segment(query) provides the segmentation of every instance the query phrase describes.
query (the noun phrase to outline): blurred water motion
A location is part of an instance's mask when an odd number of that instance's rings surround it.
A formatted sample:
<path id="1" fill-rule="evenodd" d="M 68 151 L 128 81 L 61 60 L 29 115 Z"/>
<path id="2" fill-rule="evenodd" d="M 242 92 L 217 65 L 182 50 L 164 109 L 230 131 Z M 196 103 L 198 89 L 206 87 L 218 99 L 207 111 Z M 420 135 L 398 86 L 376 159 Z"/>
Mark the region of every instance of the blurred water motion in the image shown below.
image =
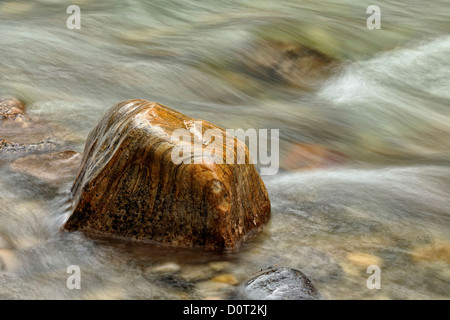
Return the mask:
<path id="1" fill-rule="evenodd" d="M 66 29 L 67 4 L 49 0 L 35 1 L 1 1 L 0 9 L 0 96 L 14 96 L 26 102 L 31 117 L 47 121 L 60 139 L 65 139 L 72 150 L 82 152 L 86 136 L 103 112 L 121 100 L 139 98 L 160 102 L 191 116 L 207 120 L 225 128 L 280 128 L 282 169 L 276 176 L 264 177 L 273 206 L 273 219 L 263 234 L 244 246 L 241 253 L 231 256 L 209 255 L 193 250 L 176 250 L 89 239 L 77 234 L 59 234 L 59 228 L 69 209 L 66 202 L 69 184 L 57 190 L 31 182 L 27 177 L 10 170 L 7 161 L 0 162 L 0 298 L 68 298 L 120 299 L 135 298 L 168 299 L 228 297 L 234 285 L 213 286 L 210 280 L 222 272 L 232 273 L 241 281 L 263 267 L 285 261 L 284 266 L 298 268 L 310 278 L 324 297 L 335 299 L 448 299 L 450 295 L 450 235 L 449 231 L 450 185 L 450 42 L 449 25 L 450 9 L 446 1 L 378 1 L 381 11 L 381 30 L 368 30 L 366 25 L 368 1 L 253 1 L 78 1 L 81 11 L 81 30 Z M 288 49 L 303 46 L 321 53 L 335 63 L 332 73 L 317 81 L 307 81 L 309 88 L 300 88 L 287 74 L 294 69 L 289 66 L 274 78 L 251 72 L 251 68 L 272 65 L 267 44 L 280 48 L 280 42 Z M 83 270 L 82 290 L 67 290 L 66 267 L 77 263 Z M 382 272 L 382 290 L 369 290 L 366 286 L 368 264 L 380 264 Z M 162 276 L 159 270 L 168 262 L 181 266 Z M 304 163 L 298 157 L 307 158 L 308 171 L 301 170 Z M 317 165 L 317 157 L 332 165 Z M 227 267 L 217 268 L 219 262 L 228 263 Z"/>

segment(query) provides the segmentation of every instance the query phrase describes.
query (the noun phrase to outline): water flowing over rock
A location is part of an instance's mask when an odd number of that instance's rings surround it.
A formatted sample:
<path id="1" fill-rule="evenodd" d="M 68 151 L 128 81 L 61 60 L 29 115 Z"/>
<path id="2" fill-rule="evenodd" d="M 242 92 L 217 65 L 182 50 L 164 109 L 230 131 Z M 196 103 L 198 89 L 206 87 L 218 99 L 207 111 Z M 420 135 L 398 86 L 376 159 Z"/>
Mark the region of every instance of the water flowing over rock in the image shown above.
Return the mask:
<path id="1" fill-rule="evenodd" d="M 51 138 L 39 142 L 24 144 L 15 142 L 11 142 L 6 140 L 0 139 L 0 156 L 6 158 L 15 158 L 31 154 L 51 152 L 57 149 L 57 145 Z"/>
<path id="2" fill-rule="evenodd" d="M 336 66 L 337 61 L 315 50 L 294 42 L 289 42 L 269 40 L 251 44 L 242 54 L 237 60 L 241 68 L 255 77 L 271 82 L 275 82 L 293 87 L 299 89 L 310 89 L 312 88 L 330 75 L 332 70 Z"/>
<path id="3" fill-rule="evenodd" d="M 0 97 L 0 158 L 16 158 L 32 154 L 46 153 L 57 150 L 60 143 L 54 138 L 53 133 L 47 122 L 34 121 L 26 112 L 26 107 L 23 102 L 15 98 L 10 98 Z"/>
<path id="4" fill-rule="evenodd" d="M 262 300 L 319 300 L 321 297 L 311 282 L 303 273 L 298 270 L 287 268 L 277 268 L 268 270 L 262 273 L 245 283 L 243 290 L 244 297 L 247 299 Z"/>
<path id="5" fill-rule="evenodd" d="M 20 100 L 13 98 L 7 98 L 3 97 L 5 98 L 0 98 L 0 125 L 4 121 L 18 120 L 19 121 L 26 121 L 30 119 L 25 113 L 25 106 Z"/>
<path id="6" fill-rule="evenodd" d="M 348 160 L 345 155 L 337 151 L 329 149 L 324 146 L 311 144 L 294 143 L 289 146 L 286 154 L 281 157 L 280 165 L 283 169 L 290 170 L 310 170 L 333 167 L 342 165 Z"/>
<path id="7" fill-rule="evenodd" d="M 91 132 L 87 140 L 80 171 L 72 189 L 73 210 L 64 227 L 68 231 L 83 231 L 89 234 L 99 234 L 160 243 L 177 246 L 200 246 L 214 250 L 236 250 L 249 235 L 263 227 L 270 217 L 270 203 L 266 189 L 250 158 L 247 148 L 241 141 L 229 135 L 221 128 L 202 120 L 195 120 L 176 111 L 159 104 L 142 100 L 130 100 L 120 103 L 111 109 Z M 206 161 L 202 157 L 200 163 L 176 163 L 171 159 L 174 146 L 186 145 L 186 141 L 174 141 L 171 137 L 175 129 L 184 129 L 191 134 L 192 154 L 184 155 L 184 159 L 198 160 L 198 145 L 204 151 L 210 146 L 220 147 L 215 155 L 223 159 L 223 164 Z M 224 135 L 223 143 L 216 140 L 207 142 L 201 137 L 208 129 L 216 129 Z M 236 156 L 239 152 L 245 153 L 245 164 L 226 164 L 226 157 L 230 152 Z M 201 121 L 201 131 L 192 125 Z M 230 144 L 230 138 L 235 149 L 227 148 Z"/>
<path id="8" fill-rule="evenodd" d="M 71 182 L 78 172 L 81 159 L 81 154 L 73 151 L 64 151 L 62 152 L 53 152 L 44 154 L 32 155 L 17 159 L 11 165 L 12 170 L 28 175 L 37 179 L 42 182 L 56 186 L 69 182 Z"/>

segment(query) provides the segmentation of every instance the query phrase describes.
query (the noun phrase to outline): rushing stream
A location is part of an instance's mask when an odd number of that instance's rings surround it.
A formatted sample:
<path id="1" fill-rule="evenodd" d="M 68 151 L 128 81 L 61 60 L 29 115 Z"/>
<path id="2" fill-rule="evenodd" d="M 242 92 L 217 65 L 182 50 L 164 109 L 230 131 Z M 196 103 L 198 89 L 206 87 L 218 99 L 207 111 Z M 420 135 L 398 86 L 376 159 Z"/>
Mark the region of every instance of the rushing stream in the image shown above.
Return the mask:
<path id="1" fill-rule="evenodd" d="M 0 160 L 0 299 L 170 299 L 234 298 L 237 283 L 250 279 L 256 271 L 276 264 L 300 270 L 307 275 L 325 299 L 450 299 L 450 9 L 447 1 L 346 1 L 269 0 L 195 1 L 191 0 L 149 1 L 140 0 L 78 1 L 0 1 L 0 96 L 13 96 L 25 102 L 30 117 L 48 122 L 58 140 L 66 141 L 61 149 L 82 152 L 87 135 L 105 111 L 122 100 L 138 98 L 159 102 L 195 118 L 208 120 L 224 128 L 275 128 L 280 130 L 281 168 L 276 175 L 263 177 L 272 203 L 272 218 L 263 232 L 249 241 L 236 254 L 214 254 L 195 249 L 181 249 L 89 238 L 77 233 L 59 233 L 69 209 L 67 198 L 71 183 L 51 188 L 9 168 L 7 160 Z M 340 62 L 333 74 L 309 90 L 300 90 L 241 74 L 236 61 L 248 56 L 252 44 L 264 38 L 300 43 L 320 51 Z M 292 170 L 283 165 L 298 144 L 319 146 L 340 155 L 341 160 L 329 166 L 319 166 L 309 170 Z M 81 30 L 71 30 L 66 27 L 68 4 L 78 4 L 81 9 Z M 366 9 L 371 3 L 381 7 L 381 30 L 368 30 Z M 69 290 L 66 285 L 69 265 L 78 265 L 82 271 L 81 290 Z M 368 265 L 378 265 L 381 271 L 381 289 L 367 289 Z"/>

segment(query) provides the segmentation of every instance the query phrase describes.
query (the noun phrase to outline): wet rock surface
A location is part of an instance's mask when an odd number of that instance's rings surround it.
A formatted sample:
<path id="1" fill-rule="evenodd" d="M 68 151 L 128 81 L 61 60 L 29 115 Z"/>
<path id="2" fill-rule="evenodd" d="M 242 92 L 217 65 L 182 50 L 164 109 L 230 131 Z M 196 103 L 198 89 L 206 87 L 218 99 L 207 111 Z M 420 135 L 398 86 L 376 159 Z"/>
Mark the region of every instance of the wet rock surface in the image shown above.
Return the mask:
<path id="1" fill-rule="evenodd" d="M 73 212 L 63 228 L 68 231 L 78 231 L 160 243 L 176 246 L 199 246 L 213 250 L 236 250 L 247 236 L 262 228 L 270 218 L 270 203 L 266 189 L 255 167 L 249 163 L 249 154 L 245 145 L 237 139 L 226 135 L 224 130 L 208 122 L 191 118 L 159 104 L 142 100 L 127 100 L 111 109 L 91 132 L 87 140 L 81 170 L 72 188 Z M 200 142 L 202 150 L 213 145 L 224 152 L 217 153 L 223 160 L 223 164 L 204 162 L 188 164 L 175 164 L 171 157 L 172 149 L 180 143 L 172 140 L 171 135 L 175 129 L 185 129 L 191 132 L 193 150 L 186 158 L 195 159 L 195 141 L 200 133 L 193 126 L 194 121 L 201 121 L 202 133 L 211 128 L 223 133 L 226 139 L 232 139 L 235 149 L 227 150 L 226 141 Z M 245 155 L 246 164 L 226 164 L 226 154 L 232 152 L 236 155 L 238 151 Z"/>
<path id="2" fill-rule="evenodd" d="M 278 268 L 265 271 L 245 283 L 241 290 L 242 298 L 258 300 L 317 300 L 322 298 L 309 279 L 299 270 L 287 268 Z"/>

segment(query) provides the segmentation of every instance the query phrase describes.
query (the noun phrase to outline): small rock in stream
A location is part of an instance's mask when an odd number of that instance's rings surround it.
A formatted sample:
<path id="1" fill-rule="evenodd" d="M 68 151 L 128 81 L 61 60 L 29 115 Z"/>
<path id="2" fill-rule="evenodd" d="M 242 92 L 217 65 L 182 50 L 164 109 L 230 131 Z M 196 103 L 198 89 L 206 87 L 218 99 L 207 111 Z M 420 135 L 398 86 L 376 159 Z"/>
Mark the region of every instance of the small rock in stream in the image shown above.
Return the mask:
<path id="1" fill-rule="evenodd" d="M 25 105 L 20 100 L 13 98 L 0 98 L 0 124 L 3 124 L 4 121 L 15 121 L 23 123 L 31 119 L 25 114 Z"/>
<path id="2" fill-rule="evenodd" d="M 209 267 L 209 266 L 201 264 L 194 264 L 192 265 L 187 265 L 182 268 L 180 273 L 178 276 L 181 280 L 192 282 L 196 282 L 205 280 L 209 279 L 215 275 L 216 271 Z"/>
<path id="3" fill-rule="evenodd" d="M 236 276 L 230 273 L 225 273 L 227 274 L 221 274 L 214 277 L 210 280 L 213 281 L 217 282 L 226 283 L 231 285 L 235 285 L 239 284 L 239 282 L 236 277 Z"/>
<path id="4" fill-rule="evenodd" d="M 252 43 L 242 54 L 237 60 L 241 70 L 245 71 L 255 77 L 274 83 L 278 83 L 290 86 L 299 89 L 309 89 L 311 88 L 329 75 L 336 61 L 322 53 L 307 47 L 299 43 L 275 40 L 265 40 Z"/>
<path id="5" fill-rule="evenodd" d="M 303 273 L 298 270 L 287 268 L 278 268 L 266 271 L 250 280 L 245 283 L 241 293 L 244 299 L 261 300 L 318 300 L 322 299 L 321 297 L 311 282 Z"/>
<path id="6" fill-rule="evenodd" d="M 19 268 L 20 264 L 20 262 L 16 255 L 14 250 L 4 249 L 0 248 L 0 271 L 14 272 L 15 271 Z"/>
<path id="7" fill-rule="evenodd" d="M 197 291 L 199 296 L 203 299 L 208 300 L 213 300 L 218 299 L 222 300 L 228 298 L 230 294 L 232 294 L 235 289 L 233 285 L 227 283 L 215 281 L 203 281 L 196 284 Z"/>
<path id="8" fill-rule="evenodd" d="M 36 121 L 30 118 L 26 113 L 26 107 L 20 100 L 13 98 L 0 98 L 0 154 L 1 158 L 17 158 L 32 154 L 37 154 L 55 151 L 59 148 L 60 141 L 54 137 L 53 133 L 48 123 L 44 121 Z"/>
<path id="9" fill-rule="evenodd" d="M 181 267 L 177 264 L 173 262 L 166 262 L 168 263 L 160 264 L 147 268 L 147 272 L 159 274 L 171 274 L 175 273 L 179 271 Z"/>
<path id="10" fill-rule="evenodd" d="M 57 144 L 50 139 L 34 143 L 26 144 L 19 143 L 15 142 L 11 142 L 6 140 L 0 139 L 0 155 L 5 158 L 16 158 L 32 154 L 38 154 L 55 151 L 58 147 Z"/>

